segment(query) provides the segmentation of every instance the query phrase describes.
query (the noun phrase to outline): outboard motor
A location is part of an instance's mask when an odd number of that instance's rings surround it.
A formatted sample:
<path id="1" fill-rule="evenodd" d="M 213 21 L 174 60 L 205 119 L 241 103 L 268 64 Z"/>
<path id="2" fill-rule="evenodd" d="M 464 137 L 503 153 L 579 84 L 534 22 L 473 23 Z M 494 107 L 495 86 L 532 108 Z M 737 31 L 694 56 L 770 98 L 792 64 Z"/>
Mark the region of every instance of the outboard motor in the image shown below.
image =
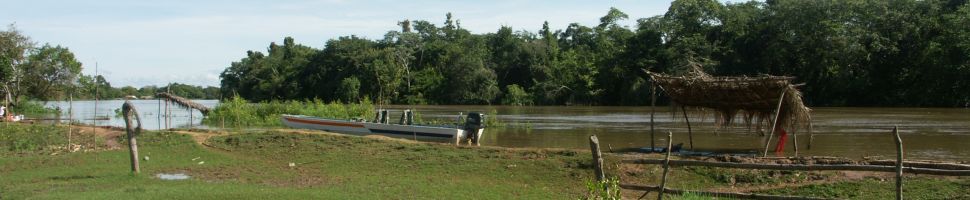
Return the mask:
<path id="1" fill-rule="evenodd" d="M 478 144 L 482 133 L 485 126 L 485 115 L 480 113 L 472 112 L 467 115 L 463 129 L 465 130 L 468 139 L 471 139 L 472 143 Z"/>

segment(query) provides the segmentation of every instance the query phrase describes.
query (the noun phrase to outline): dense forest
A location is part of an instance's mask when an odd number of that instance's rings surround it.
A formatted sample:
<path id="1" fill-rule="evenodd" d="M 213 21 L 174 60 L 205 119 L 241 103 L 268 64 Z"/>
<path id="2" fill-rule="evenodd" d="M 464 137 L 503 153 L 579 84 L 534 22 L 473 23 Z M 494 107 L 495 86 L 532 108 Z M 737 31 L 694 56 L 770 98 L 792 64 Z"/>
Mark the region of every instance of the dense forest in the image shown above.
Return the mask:
<path id="1" fill-rule="evenodd" d="M 220 89 L 216 87 L 202 87 L 175 83 L 165 86 L 147 86 L 136 88 L 131 86 L 119 87 L 113 87 L 102 75 L 86 75 L 82 73 L 83 64 L 76 59 L 74 54 L 69 48 L 58 45 L 45 44 L 38 47 L 35 42 L 21 32 L 15 26 L 11 25 L 5 30 L 0 30 L 0 102 L 4 105 L 10 104 L 15 106 L 24 100 L 37 100 L 42 101 L 76 99 L 94 99 L 96 94 L 99 99 L 116 99 L 131 95 L 140 97 L 147 96 L 153 96 L 157 92 L 167 91 L 187 98 L 198 99 L 221 99 Z"/>
<path id="2" fill-rule="evenodd" d="M 421 20 L 397 22 L 401 29 L 388 31 L 383 38 L 375 39 L 347 36 L 328 40 L 322 50 L 295 43 L 294 38 L 286 37 L 282 44 L 271 43 L 267 52 L 249 51 L 243 59 L 233 63 L 221 75 L 221 92 L 224 97 L 237 95 L 253 101 L 281 99 L 314 99 L 351 102 L 366 98 L 384 103 L 419 104 L 591 105 L 643 105 L 648 103 L 651 85 L 642 69 L 671 74 L 683 74 L 689 64 L 700 64 L 709 74 L 756 76 L 762 74 L 794 76 L 797 83 L 807 83 L 801 89 L 807 103 L 813 106 L 927 106 L 964 107 L 970 104 L 970 7 L 965 0 L 822 0 L 818 1 L 774 0 L 723 4 L 714 0 L 682 0 L 673 2 L 665 15 L 636 19 L 636 27 L 623 26 L 619 22 L 632 19 L 618 9 L 608 10 L 598 24 L 586 25 L 573 23 L 563 30 L 551 30 L 547 23 L 534 32 L 510 27 L 500 27 L 494 33 L 472 34 L 449 12 L 441 25 Z"/>

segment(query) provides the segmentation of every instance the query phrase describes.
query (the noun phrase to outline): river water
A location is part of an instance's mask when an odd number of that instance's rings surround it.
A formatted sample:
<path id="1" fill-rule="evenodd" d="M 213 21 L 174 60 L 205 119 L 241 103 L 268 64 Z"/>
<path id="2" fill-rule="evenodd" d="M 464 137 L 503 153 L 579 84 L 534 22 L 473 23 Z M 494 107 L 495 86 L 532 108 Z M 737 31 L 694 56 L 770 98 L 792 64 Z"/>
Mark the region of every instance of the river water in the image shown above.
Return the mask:
<path id="1" fill-rule="evenodd" d="M 499 119 L 503 126 L 486 128 L 481 144 L 488 146 L 582 149 L 589 149 L 588 135 L 597 135 L 604 150 L 628 151 L 651 146 L 651 141 L 658 146 L 666 144 L 666 131 L 673 132 L 674 144 L 684 143 L 684 149 L 689 149 L 690 143 L 687 127 L 680 112 L 673 113 L 671 107 L 657 107 L 654 122 L 655 135 L 651 140 L 650 121 L 651 107 L 517 106 L 386 106 L 392 109 L 414 109 L 425 119 L 455 120 L 459 112 L 485 112 L 496 111 L 497 116 L 489 116 L 489 120 Z M 813 130 L 812 149 L 808 148 L 809 134 L 804 130 L 797 131 L 799 156 L 836 156 L 853 158 L 874 157 L 894 159 L 895 145 L 891 131 L 893 126 L 898 126 L 903 140 L 906 159 L 970 161 L 970 109 L 961 108 L 813 108 Z M 694 152 L 728 152 L 742 154 L 760 154 L 768 137 L 755 133 L 749 133 L 741 123 L 734 127 L 720 128 L 715 135 L 712 115 L 700 112 L 688 112 L 692 128 Z M 158 115 L 160 108 L 163 114 L 165 105 L 156 100 L 132 100 L 143 120 L 146 129 L 157 129 L 165 126 L 163 118 Z M 111 120 L 98 120 L 98 125 L 124 126 L 123 120 L 115 115 L 114 110 L 120 108 L 122 100 L 99 102 L 97 116 Z M 187 109 L 172 109 L 172 127 L 181 128 L 193 127 L 206 128 L 200 124 L 201 113 L 193 111 L 191 120 Z M 75 118 L 90 125 L 94 114 L 94 101 L 74 101 Z M 59 106 L 66 114 L 69 102 L 49 102 L 48 106 Z M 794 145 L 789 137 L 785 155 L 793 155 Z M 213 107 L 219 103 L 215 100 L 197 100 L 202 104 Z M 772 142 L 772 149 L 777 140 L 776 136 Z"/>
<path id="2" fill-rule="evenodd" d="M 64 101 L 55 101 L 47 102 L 47 107 L 58 108 L 63 112 L 60 118 L 65 120 L 72 119 L 75 121 L 86 124 L 92 124 L 100 126 L 108 126 L 125 127 L 125 121 L 116 113 L 126 100 L 103 100 L 97 102 L 97 106 L 95 106 L 95 101 L 76 101 L 72 102 Z M 152 100 L 130 100 L 137 110 L 142 123 L 143 129 L 150 130 L 158 130 L 166 127 L 165 119 L 166 101 Z M 168 103 L 169 116 L 170 122 L 167 127 L 174 128 L 207 128 L 201 124 L 202 115 L 199 111 L 180 108 Z M 208 107 L 213 107 L 218 104 L 218 100 L 192 100 Z M 73 119 L 70 114 L 73 109 Z"/>

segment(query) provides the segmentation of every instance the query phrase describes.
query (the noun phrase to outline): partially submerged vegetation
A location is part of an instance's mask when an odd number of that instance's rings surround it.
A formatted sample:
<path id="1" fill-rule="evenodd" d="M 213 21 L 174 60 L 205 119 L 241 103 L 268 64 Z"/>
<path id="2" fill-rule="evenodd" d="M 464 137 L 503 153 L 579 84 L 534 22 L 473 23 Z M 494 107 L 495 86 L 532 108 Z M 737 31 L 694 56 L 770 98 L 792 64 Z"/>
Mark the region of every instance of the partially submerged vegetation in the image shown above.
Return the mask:
<path id="1" fill-rule="evenodd" d="M 240 127 L 258 126 L 265 127 L 283 126 L 280 118 L 281 114 L 302 115 L 340 119 L 352 119 L 356 118 L 365 119 L 369 117 L 373 117 L 374 106 L 370 101 L 365 99 L 359 103 L 353 104 L 345 104 L 337 102 L 326 103 L 320 100 L 304 101 L 272 101 L 256 103 L 251 103 L 239 97 L 234 97 L 221 103 L 210 111 L 209 116 L 203 120 L 203 123 L 213 126 Z"/>
<path id="2" fill-rule="evenodd" d="M 406 198 L 411 199 L 572 199 L 594 196 L 609 197 L 600 185 L 586 184 L 593 179 L 589 153 L 585 151 L 546 149 L 521 149 L 457 146 L 375 137 L 348 136 L 314 131 L 278 130 L 233 132 L 165 131 L 148 131 L 139 136 L 142 174 L 129 173 L 126 149 L 101 148 L 96 151 L 60 151 L 56 146 L 64 143 L 66 128 L 59 125 L 38 125 L 7 123 L 0 126 L 0 187 L 0 196 L 6 199 L 43 198 L 101 199 L 143 197 L 187 199 L 240 198 L 305 199 L 309 198 L 364 199 Z M 811 173 L 770 170 L 746 170 L 697 167 L 677 167 L 672 170 L 668 186 L 680 189 L 729 191 L 856 199 L 883 199 L 892 194 L 892 181 L 889 174 L 877 173 L 852 178 L 840 172 Z M 907 179 L 905 193 L 909 199 L 970 199 L 970 178 L 942 178 L 929 176 Z M 606 154 L 607 177 L 619 177 L 619 183 L 642 184 L 656 183 L 662 170 L 657 166 L 619 164 L 616 155 Z M 160 172 L 190 175 L 190 180 L 170 181 L 155 178 Z M 75 141 L 91 142 L 94 136 L 87 131 L 75 134 Z M 100 147 L 111 141 L 125 144 L 123 137 L 97 139 Z M 635 198 L 643 193 L 636 191 L 622 190 L 623 198 Z M 692 193 L 670 199 L 708 199 Z"/>

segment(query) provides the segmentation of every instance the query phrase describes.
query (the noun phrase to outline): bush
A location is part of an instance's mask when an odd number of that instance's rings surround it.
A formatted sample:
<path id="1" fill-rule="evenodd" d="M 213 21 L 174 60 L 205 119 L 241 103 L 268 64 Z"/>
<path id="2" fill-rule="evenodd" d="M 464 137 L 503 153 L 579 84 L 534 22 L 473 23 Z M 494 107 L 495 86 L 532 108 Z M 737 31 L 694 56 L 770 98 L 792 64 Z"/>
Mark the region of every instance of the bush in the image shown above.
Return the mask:
<path id="1" fill-rule="evenodd" d="M 280 118 L 282 114 L 301 115 L 305 115 L 325 118 L 344 119 L 350 119 L 359 118 L 364 119 L 373 112 L 374 108 L 370 100 L 366 99 L 357 104 L 345 104 L 337 102 L 325 103 L 319 100 L 307 101 L 275 101 L 256 103 L 251 103 L 237 96 L 221 103 L 210 112 L 207 118 L 203 119 L 203 123 L 213 126 L 220 125 L 224 121 L 226 126 L 283 126 Z"/>
<path id="2" fill-rule="evenodd" d="M 34 101 L 24 101 L 8 109 L 12 114 L 29 116 L 37 117 L 35 116 L 50 115 L 55 115 L 61 113 L 58 109 L 46 107 L 43 103 L 38 102 Z"/>
<path id="3" fill-rule="evenodd" d="M 532 105 L 531 95 L 527 92 L 521 87 L 515 84 L 506 86 L 506 92 L 505 96 L 502 100 L 502 105 L 512 105 L 519 106 L 528 105 Z"/>

